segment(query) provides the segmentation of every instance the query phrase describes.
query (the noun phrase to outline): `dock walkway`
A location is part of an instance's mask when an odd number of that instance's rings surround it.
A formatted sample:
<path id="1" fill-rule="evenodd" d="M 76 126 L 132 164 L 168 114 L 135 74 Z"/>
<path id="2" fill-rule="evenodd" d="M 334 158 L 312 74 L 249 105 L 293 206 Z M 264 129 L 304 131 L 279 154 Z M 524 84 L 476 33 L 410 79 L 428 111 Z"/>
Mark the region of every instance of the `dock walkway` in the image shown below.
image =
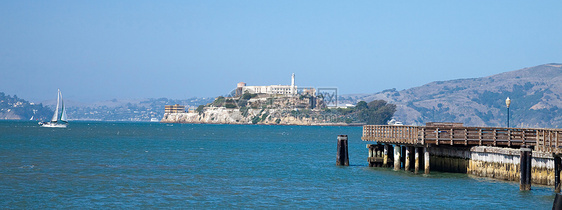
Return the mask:
<path id="1" fill-rule="evenodd" d="M 476 146 L 493 146 L 519 148 L 522 146 L 529 146 L 534 148 L 534 151 L 562 154 L 562 129 L 545 129 L 523 128 L 485 127 L 468 127 L 447 124 L 443 125 L 423 126 L 368 125 L 364 125 L 362 141 L 375 141 L 381 143 L 425 146 L 430 145 L 453 145 Z"/>
<path id="2" fill-rule="evenodd" d="M 555 191 L 560 192 L 561 187 L 560 174 L 562 170 L 562 129 L 530 128 L 482 127 L 466 127 L 459 123 L 429 123 L 425 126 L 387 125 L 367 125 L 363 126 L 362 140 L 373 144 L 366 144 L 369 151 L 368 161 L 370 166 L 392 167 L 396 170 L 403 168 L 408 171 L 413 167 L 415 174 L 423 166 L 425 174 L 429 173 L 430 165 L 439 167 L 443 166 L 436 163 L 430 162 L 430 156 L 437 161 L 446 161 L 449 168 L 453 165 L 457 172 L 484 171 L 491 165 L 498 164 L 496 159 L 486 160 L 482 162 L 472 162 L 470 152 L 479 146 L 489 146 L 500 149 L 516 149 L 521 154 L 516 157 L 512 154 L 480 153 L 486 156 L 497 156 L 501 159 L 498 171 L 513 178 L 515 173 L 520 182 L 520 190 L 530 190 L 532 181 L 536 183 L 536 177 L 533 181 L 530 173 L 539 173 L 537 168 L 532 166 L 532 162 L 541 163 L 547 174 L 552 174 L 554 179 Z M 547 154 L 551 160 L 532 158 L 533 152 Z M 475 169 L 474 164 L 481 164 L 480 168 Z M 506 161 L 510 162 L 510 166 L 505 167 Z M 442 155 L 444 150 L 450 156 Z"/>

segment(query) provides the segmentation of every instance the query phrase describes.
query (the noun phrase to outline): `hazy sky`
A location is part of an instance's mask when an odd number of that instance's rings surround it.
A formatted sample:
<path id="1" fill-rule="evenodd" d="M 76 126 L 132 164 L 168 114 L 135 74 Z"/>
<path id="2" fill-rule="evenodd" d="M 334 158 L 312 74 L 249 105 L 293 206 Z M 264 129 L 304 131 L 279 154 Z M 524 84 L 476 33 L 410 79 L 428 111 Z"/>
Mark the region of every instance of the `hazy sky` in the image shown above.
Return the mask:
<path id="1" fill-rule="evenodd" d="M 338 1 L 83 1 L 7 1 L 0 1 L 0 92 L 37 102 L 56 98 L 56 88 L 63 90 L 65 99 L 86 102 L 116 98 L 154 98 L 165 97 L 179 99 L 224 95 L 234 88 L 239 81 L 251 85 L 290 84 L 291 73 L 296 73 L 296 85 L 316 87 L 337 87 L 340 93 L 372 93 L 391 88 L 404 89 L 439 80 L 480 77 L 552 62 L 562 62 L 562 1 Z"/>

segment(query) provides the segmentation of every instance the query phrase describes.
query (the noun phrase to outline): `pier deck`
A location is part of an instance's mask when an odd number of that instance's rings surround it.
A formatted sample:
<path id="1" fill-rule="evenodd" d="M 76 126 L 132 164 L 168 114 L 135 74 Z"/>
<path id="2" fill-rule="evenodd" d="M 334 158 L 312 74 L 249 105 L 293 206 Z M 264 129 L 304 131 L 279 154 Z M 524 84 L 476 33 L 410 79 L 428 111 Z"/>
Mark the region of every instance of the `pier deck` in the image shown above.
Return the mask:
<path id="1" fill-rule="evenodd" d="M 518 148 L 522 146 L 532 146 L 535 151 L 562 154 L 562 129 L 543 129 L 521 128 L 483 127 L 443 126 L 421 126 L 365 125 L 363 129 L 362 141 L 375 141 L 379 143 L 426 146 L 429 145 L 453 145 L 476 146 L 488 146 L 509 147 Z"/>
<path id="2" fill-rule="evenodd" d="M 370 167 L 389 167 L 393 165 L 395 170 L 411 170 L 411 165 L 414 165 L 413 171 L 417 174 L 422 166 L 425 174 L 429 174 L 430 166 L 442 169 L 475 174 L 482 174 L 493 177 L 502 177 L 512 180 L 516 177 L 520 180 L 520 190 L 531 190 L 531 182 L 539 183 L 548 182 L 554 178 L 555 191 L 559 193 L 562 188 L 561 180 L 562 166 L 562 129 L 486 127 L 466 127 L 459 123 L 429 123 L 425 126 L 385 125 L 364 125 L 363 130 L 362 140 L 374 143 L 366 145 L 369 150 L 368 162 Z M 500 149 L 511 151 L 515 149 L 521 154 L 516 156 L 509 152 L 502 154 L 491 151 Z M 474 151 L 473 149 L 481 146 L 489 146 L 496 148 L 489 151 Z M 541 153 L 533 160 L 533 152 Z M 532 166 L 531 162 L 535 162 L 537 166 Z M 436 161 L 436 163 L 431 162 L 430 159 Z M 542 157 L 546 153 L 548 157 Z"/>

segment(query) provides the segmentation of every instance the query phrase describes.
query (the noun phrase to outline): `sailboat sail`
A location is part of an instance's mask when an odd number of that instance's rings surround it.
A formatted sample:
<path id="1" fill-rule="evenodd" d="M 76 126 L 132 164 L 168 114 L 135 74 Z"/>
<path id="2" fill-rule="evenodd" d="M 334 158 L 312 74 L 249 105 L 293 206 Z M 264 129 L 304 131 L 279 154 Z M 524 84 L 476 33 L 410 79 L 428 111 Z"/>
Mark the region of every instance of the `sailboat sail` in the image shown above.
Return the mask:
<path id="1" fill-rule="evenodd" d="M 64 122 L 67 122 L 67 117 L 66 110 L 62 96 L 62 93 L 60 93 L 61 102 L 62 106 L 62 111 L 61 115 L 60 120 Z"/>
<path id="2" fill-rule="evenodd" d="M 51 122 L 57 122 L 58 120 L 59 114 L 58 114 L 60 99 L 60 90 L 59 88 L 57 95 L 57 103 L 55 111 L 53 116 Z"/>

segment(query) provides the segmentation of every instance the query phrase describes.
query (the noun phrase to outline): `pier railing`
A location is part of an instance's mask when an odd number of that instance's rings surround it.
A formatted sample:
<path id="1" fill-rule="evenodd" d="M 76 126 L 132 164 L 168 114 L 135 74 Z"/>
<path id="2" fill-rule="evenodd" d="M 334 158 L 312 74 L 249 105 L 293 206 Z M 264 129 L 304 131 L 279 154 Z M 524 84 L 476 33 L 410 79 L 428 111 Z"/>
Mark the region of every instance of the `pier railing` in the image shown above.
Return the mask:
<path id="1" fill-rule="evenodd" d="M 374 141 L 398 143 L 409 144 L 418 144 L 419 126 L 395 126 L 373 125 L 364 125 L 363 128 L 363 135 L 362 140 L 367 141 Z"/>
<path id="2" fill-rule="evenodd" d="M 398 125 L 394 126 L 386 125 L 365 125 L 363 128 L 363 135 L 362 140 L 367 141 L 375 141 L 383 143 L 409 144 L 416 145 L 473 145 L 488 145 L 493 146 L 516 147 L 525 145 L 534 146 L 535 150 L 540 151 L 562 154 L 562 129 L 541 129 L 519 128 L 483 127 L 473 127 L 453 126 L 449 127 L 431 126 L 404 126 Z"/>

